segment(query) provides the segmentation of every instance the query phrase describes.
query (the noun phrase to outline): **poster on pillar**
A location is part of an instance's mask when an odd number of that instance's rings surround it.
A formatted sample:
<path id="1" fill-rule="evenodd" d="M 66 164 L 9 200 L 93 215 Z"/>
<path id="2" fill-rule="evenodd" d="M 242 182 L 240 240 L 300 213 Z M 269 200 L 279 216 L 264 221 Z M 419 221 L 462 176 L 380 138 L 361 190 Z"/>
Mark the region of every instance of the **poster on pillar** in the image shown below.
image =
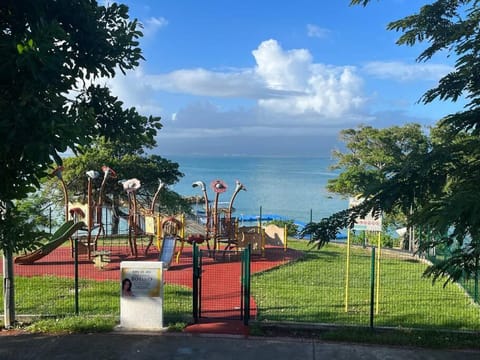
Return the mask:
<path id="1" fill-rule="evenodd" d="M 155 235 L 155 228 L 156 218 L 153 216 L 145 216 L 145 233 L 149 235 Z"/>
<path id="2" fill-rule="evenodd" d="M 358 217 L 355 220 L 355 224 L 352 230 L 361 230 L 381 232 L 382 230 L 382 218 L 381 214 L 377 217 L 374 216 L 372 212 L 363 217 L 364 218 Z M 349 208 L 352 208 L 361 204 L 365 199 L 361 197 L 352 198 L 352 196 L 349 200 Z"/>
<path id="3" fill-rule="evenodd" d="M 125 261 L 120 264 L 121 271 L 120 294 L 120 326 L 127 329 L 150 330 L 163 329 L 163 262 L 147 262 Z"/>

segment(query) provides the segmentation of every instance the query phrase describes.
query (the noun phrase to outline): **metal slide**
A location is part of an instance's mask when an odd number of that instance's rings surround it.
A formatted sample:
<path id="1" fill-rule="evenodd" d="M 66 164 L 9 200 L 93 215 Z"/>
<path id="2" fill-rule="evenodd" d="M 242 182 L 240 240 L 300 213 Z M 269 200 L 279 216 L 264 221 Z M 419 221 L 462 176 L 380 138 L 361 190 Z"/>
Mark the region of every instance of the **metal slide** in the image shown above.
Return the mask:
<path id="1" fill-rule="evenodd" d="M 166 235 L 163 239 L 161 251 L 159 257 L 159 261 L 163 262 L 163 268 L 167 270 L 170 265 L 175 251 L 176 245 L 176 236 L 172 235 Z"/>
<path id="2" fill-rule="evenodd" d="M 75 222 L 71 220 L 65 223 L 52 235 L 51 240 L 40 248 L 28 254 L 15 257 L 14 263 L 18 264 L 27 265 L 32 264 L 36 261 L 42 258 L 50 253 L 55 249 L 61 245 L 73 235 L 77 231 L 85 227 L 86 226 L 84 222 Z"/>

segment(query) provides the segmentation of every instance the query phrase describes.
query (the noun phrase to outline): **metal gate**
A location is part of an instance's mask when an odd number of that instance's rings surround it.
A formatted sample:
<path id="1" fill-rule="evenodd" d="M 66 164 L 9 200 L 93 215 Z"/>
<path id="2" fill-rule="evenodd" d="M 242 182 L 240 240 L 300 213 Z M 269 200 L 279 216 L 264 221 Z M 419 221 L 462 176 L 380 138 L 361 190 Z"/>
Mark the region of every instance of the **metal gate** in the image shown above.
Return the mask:
<path id="1" fill-rule="evenodd" d="M 250 246 L 243 250 L 235 251 L 217 251 L 214 255 L 208 250 L 201 249 L 194 245 L 193 254 L 193 316 L 195 323 L 199 322 L 201 318 L 208 319 L 233 319 L 242 320 L 246 326 L 250 318 L 250 260 L 251 250 Z"/>

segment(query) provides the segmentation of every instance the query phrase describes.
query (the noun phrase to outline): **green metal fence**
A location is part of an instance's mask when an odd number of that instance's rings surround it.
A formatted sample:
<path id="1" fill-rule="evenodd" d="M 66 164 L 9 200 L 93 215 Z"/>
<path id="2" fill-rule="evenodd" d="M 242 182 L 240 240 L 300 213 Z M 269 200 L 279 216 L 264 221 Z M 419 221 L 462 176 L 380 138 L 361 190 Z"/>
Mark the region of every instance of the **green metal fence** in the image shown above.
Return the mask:
<path id="1" fill-rule="evenodd" d="M 441 279 L 433 285 L 431 279 L 421 277 L 427 265 L 425 260 L 400 251 L 377 249 L 374 259 L 375 275 L 372 270 L 372 248 L 352 247 L 350 257 L 349 280 L 346 275 L 347 252 L 345 244 L 330 244 L 320 250 L 312 249 L 303 241 L 291 241 L 288 246 L 298 252 L 299 256 L 296 260 L 281 263 L 266 270 L 258 271 L 255 264 L 265 262 L 266 258 L 259 255 L 251 255 L 252 264 L 250 293 L 251 307 L 254 311 L 251 320 L 368 326 L 376 326 L 480 331 L 480 306 L 473 301 L 473 294 L 467 291 L 475 288 L 471 281 L 463 284 L 451 283 L 445 286 Z M 66 245 L 50 254 L 47 263 L 41 262 L 31 265 L 15 265 L 15 303 L 17 315 L 65 316 L 75 314 L 75 284 L 70 246 Z M 120 284 L 119 263 L 125 255 L 112 253 L 112 261 L 104 269 L 96 268 L 94 264 L 81 255 L 79 259 L 78 309 L 80 316 L 101 315 L 118 317 Z M 172 267 L 165 273 L 164 319 L 166 323 L 185 322 L 193 321 L 193 303 L 192 248 L 186 248 L 180 257 L 180 264 L 172 263 Z M 216 286 L 222 286 L 222 278 L 233 279 L 225 272 L 225 268 L 213 262 L 207 265 L 210 272 L 219 271 L 210 277 L 217 280 Z M 278 258 L 282 258 L 283 248 L 267 248 L 265 252 L 278 252 Z M 158 253 L 152 252 L 149 256 L 138 259 L 157 261 Z M 226 261 L 220 255 L 217 260 L 219 264 Z M 373 305 L 372 300 L 372 282 L 373 286 Z"/>
<path id="2" fill-rule="evenodd" d="M 440 280 L 433 285 L 431 279 L 421 277 L 427 265 L 425 261 L 403 252 L 383 249 L 377 251 L 375 274 L 372 271 L 372 248 L 363 249 L 361 246 L 352 248 L 350 260 L 350 279 L 346 282 L 346 246 L 331 244 L 320 250 L 308 250 L 303 257 L 297 261 L 267 272 L 254 274 L 252 278 L 252 293 L 255 299 L 257 308 L 257 320 L 262 321 L 279 321 L 369 326 L 372 320 L 375 326 L 464 330 L 480 330 L 480 308 L 473 300 L 472 296 L 459 284 L 455 283 L 444 286 L 444 281 Z M 373 301 L 372 305 L 372 277 L 373 275 Z M 371 310 L 373 306 L 373 320 Z"/>
<path id="3" fill-rule="evenodd" d="M 120 242 L 109 249 L 105 258 L 109 260 L 103 263 L 95 256 L 89 260 L 85 253 L 78 256 L 77 281 L 75 275 L 75 259 L 72 255 L 72 249 L 68 242 L 51 253 L 46 257 L 29 265 L 14 265 L 15 296 L 15 311 L 18 318 L 26 317 L 61 317 L 74 315 L 87 316 L 110 316 L 119 319 L 120 309 L 120 261 L 125 260 L 136 260 L 129 255 L 128 244 Z M 187 252 L 181 258 L 182 263 L 177 266 L 188 271 L 164 272 L 165 279 L 164 294 L 164 320 L 165 324 L 190 321 L 192 312 L 192 281 L 190 269 L 191 265 L 191 255 Z M 145 252 L 147 239 L 138 239 L 139 255 L 137 261 L 158 261 L 158 250 L 151 248 L 146 256 Z M 3 293 L 0 293 L 0 300 L 3 305 Z"/>

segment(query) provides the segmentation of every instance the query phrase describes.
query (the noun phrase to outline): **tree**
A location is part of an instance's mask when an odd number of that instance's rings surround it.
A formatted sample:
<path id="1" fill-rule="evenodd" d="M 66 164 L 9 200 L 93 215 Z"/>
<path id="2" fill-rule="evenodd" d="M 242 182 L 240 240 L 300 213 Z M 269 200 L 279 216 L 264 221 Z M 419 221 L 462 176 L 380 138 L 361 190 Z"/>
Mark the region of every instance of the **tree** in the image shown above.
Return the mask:
<path id="1" fill-rule="evenodd" d="M 99 170 L 105 165 L 111 167 L 116 173 L 118 178 L 106 182 L 104 194 L 104 202 L 115 207 L 115 213 L 120 214 L 120 204 L 128 200 L 122 185 L 117 182 L 122 179 L 138 178 L 142 185 L 137 194 L 138 201 L 146 208 L 150 208 L 153 197 L 161 180 L 166 186 L 174 184 L 184 175 L 179 171 L 179 165 L 157 155 L 144 155 L 142 143 L 130 142 L 107 141 L 103 138 L 98 138 L 94 145 L 83 151 L 81 155 L 65 159 L 65 180 L 71 193 L 76 194 L 76 201 L 86 202 L 87 183 L 86 170 Z M 191 207 L 184 199 L 165 188 L 161 193 L 156 206 L 161 205 L 163 213 L 187 212 Z M 102 177 L 93 180 L 93 189 L 99 189 Z M 98 199 L 98 194 L 94 193 L 94 199 Z"/>
<path id="2" fill-rule="evenodd" d="M 378 187 L 390 178 L 404 162 L 407 156 L 421 156 L 429 150 L 429 139 L 422 131 L 421 126 L 417 124 L 408 124 L 403 126 L 397 126 L 381 129 L 377 129 L 370 126 L 361 126 L 357 129 L 350 129 L 342 130 L 340 135 L 346 147 L 345 153 L 338 150 L 333 152 L 333 156 L 337 159 L 337 163 L 333 165 L 332 170 L 343 170 L 337 177 L 328 181 L 327 189 L 332 192 L 351 197 L 367 193 L 369 189 Z M 382 213 L 383 221 L 383 227 L 388 230 L 392 228 L 405 227 L 408 214 L 403 213 L 401 209 L 393 208 L 392 211 Z M 413 248 L 410 237 L 408 248 Z"/>
<path id="3" fill-rule="evenodd" d="M 122 112 L 107 90 L 92 83 L 100 77 L 113 77 L 117 71 L 123 72 L 136 67 L 143 58 L 137 40 L 143 34 L 139 31 L 137 20 L 129 20 L 128 7 L 121 5 L 100 6 L 93 0 L 58 1 L 40 0 L 4 0 L 0 4 L 0 136 L 2 140 L 0 148 L 0 167 L 2 171 L 2 180 L 0 184 L 0 206 L 3 210 L 0 219 L 0 247 L 7 259 L 7 268 L 4 281 L 7 302 L 13 303 L 12 253 L 27 247 L 30 240 L 35 241 L 35 234 L 23 232 L 12 233 L 12 229 L 20 229 L 28 224 L 28 219 L 23 219 L 14 208 L 14 201 L 24 198 L 39 187 L 41 178 L 45 176 L 52 162 L 63 163 L 59 155 L 69 149 L 75 152 L 82 146 L 86 146 L 97 136 L 118 140 L 125 136 L 150 138 L 153 143 L 156 132 L 160 127 L 160 118 L 142 117 L 133 109 Z M 131 126 L 126 126 L 117 119 L 118 114 L 122 116 L 122 120 L 131 120 Z M 13 316 L 8 308 L 5 322 L 8 327 Z"/>
<path id="4" fill-rule="evenodd" d="M 480 66 L 480 44 L 478 37 L 479 10 L 477 1 L 437 0 L 421 8 L 418 13 L 390 23 L 388 29 L 402 32 L 397 44 L 413 46 L 418 43 L 426 43 L 426 48 L 418 55 L 417 61 L 427 61 L 440 51 L 455 58 L 455 69 L 440 80 L 437 86 L 425 92 L 420 101 L 426 105 L 437 99 L 455 102 L 462 97 L 467 99 L 467 104 L 457 112 L 446 116 L 438 122 L 431 148 L 421 156 L 407 155 L 405 159 L 383 184 L 367 189 L 364 195 L 369 199 L 359 207 L 338 213 L 315 224 L 310 224 L 305 231 L 313 233 L 313 241 L 320 247 L 341 228 L 352 224 L 356 216 L 370 212 L 389 211 L 395 207 L 412 211 L 408 219 L 410 225 L 421 225 L 436 234 L 435 238 L 421 243 L 420 252 L 439 245 L 450 247 L 452 251 L 451 256 L 427 269 L 426 274 L 436 279 L 447 275 L 447 282 L 456 280 L 462 275 L 478 279 L 480 252 L 480 220 L 478 216 L 480 204 L 480 128 L 480 84 L 478 77 Z M 367 5 L 370 0 L 352 0 L 351 4 Z"/>
<path id="5" fill-rule="evenodd" d="M 332 166 L 333 170 L 343 170 L 336 178 L 328 181 L 327 190 L 346 196 L 353 196 L 366 192 L 370 186 L 377 186 L 387 180 L 392 172 L 405 160 L 407 155 L 414 154 L 420 155 L 425 153 L 429 147 L 427 136 L 422 131 L 419 124 L 408 124 L 401 127 L 397 126 L 383 129 L 377 129 L 370 126 L 361 126 L 357 129 L 350 129 L 342 130 L 340 134 L 341 139 L 346 145 L 346 152 L 334 151 L 333 156 L 338 162 Z"/>
<path id="6" fill-rule="evenodd" d="M 60 154 L 70 149 L 75 152 L 82 147 L 86 147 L 95 136 L 103 136 L 107 139 L 138 138 L 144 143 L 153 144 L 156 131 L 161 127 L 159 118 L 141 116 L 133 109 L 123 110 L 120 102 L 109 94 L 109 90 L 91 83 L 98 77 L 113 77 L 116 71 L 124 72 L 137 66 L 142 58 L 137 39 L 143 34 L 139 31 L 137 21 L 129 19 L 127 6 L 114 4 L 108 7 L 100 6 L 95 1 L 79 0 L 72 2 L 42 1 L 17 1 L 5 0 L 0 6 L 0 81 L 0 134 L 2 141 L 0 152 L 0 166 L 2 170 L 2 180 L 0 184 L 0 202 L 7 203 L 23 198 L 39 187 L 41 178 L 47 174 L 53 161 L 61 165 Z M 18 250 L 18 238 L 2 236 L 0 246 Z M 4 223 L 0 221 L 0 231 L 4 230 Z M 9 240 L 13 243 L 5 245 Z"/>

